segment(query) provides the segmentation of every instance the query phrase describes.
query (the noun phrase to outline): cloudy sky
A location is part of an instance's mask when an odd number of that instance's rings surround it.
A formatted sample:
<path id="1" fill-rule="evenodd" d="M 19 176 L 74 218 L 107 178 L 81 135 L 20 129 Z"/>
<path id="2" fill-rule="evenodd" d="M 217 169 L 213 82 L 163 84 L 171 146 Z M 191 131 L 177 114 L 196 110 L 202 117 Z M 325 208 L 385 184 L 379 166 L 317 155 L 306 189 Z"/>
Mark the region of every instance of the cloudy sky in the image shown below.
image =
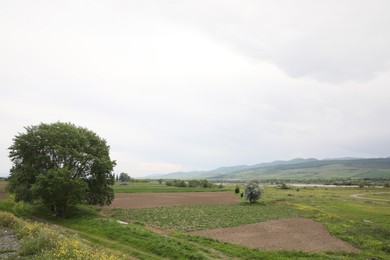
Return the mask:
<path id="1" fill-rule="evenodd" d="M 111 148 L 111 157 L 117 161 L 116 174 L 124 171 L 135 177 L 177 171 L 212 169 L 221 166 L 257 163 L 299 157 L 331 158 L 348 156 L 369 157 L 390 157 L 390 0 L 327 0 L 231 1 L 225 0 L 185 1 L 115 1 L 28 1 L 2 0 L 0 4 L 0 102 L 1 129 L 0 142 L 0 175 L 7 175 L 11 166 L 7 150 L 16 134 L 23 132 L 25 126 L 62 121 L 86 127 L 106 139 Z"/>

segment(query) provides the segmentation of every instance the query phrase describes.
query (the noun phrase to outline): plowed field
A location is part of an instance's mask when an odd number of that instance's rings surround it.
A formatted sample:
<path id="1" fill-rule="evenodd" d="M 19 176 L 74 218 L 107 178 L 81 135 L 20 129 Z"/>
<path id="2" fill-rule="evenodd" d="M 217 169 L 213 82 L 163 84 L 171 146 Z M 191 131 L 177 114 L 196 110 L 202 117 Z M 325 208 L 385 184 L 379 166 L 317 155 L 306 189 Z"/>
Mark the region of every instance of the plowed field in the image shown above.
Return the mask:
<path id="1" fill-rule="evenodd" d="M 140 208 L 147 208 L 167 206 L 188 205 L 220 204 L 230 204 L 239 203 L 239 198 L 231 192 L 176 192 L 174 193 L 117 193 L 113 202 L 108 208 L 121 208 L 125 209 Z"/>
<path id="2" fill-rule="evenodd" d="M 300 250 L 310 252 L 339 251 L 352 252 L 359 251 L 348 243 L 330 235 L 323 225 L 324 224 L 305 218 L 285 218 L 287 219 L 274 220 L 252 224 L 245 225 L 229 228 L 223 228 L 193 232 L 190 234 L 206 236 L 226 242 L 243 245 L 244 246 L 269 250 Z"/>

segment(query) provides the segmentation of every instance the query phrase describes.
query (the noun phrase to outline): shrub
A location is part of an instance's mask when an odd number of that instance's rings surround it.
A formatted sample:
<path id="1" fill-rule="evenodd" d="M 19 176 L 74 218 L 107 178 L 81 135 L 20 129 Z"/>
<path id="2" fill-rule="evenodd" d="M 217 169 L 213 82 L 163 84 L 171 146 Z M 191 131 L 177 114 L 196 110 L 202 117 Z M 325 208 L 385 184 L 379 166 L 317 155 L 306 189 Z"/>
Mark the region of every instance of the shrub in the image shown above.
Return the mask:
<path id="1" fill-rule="evenodd" d="M 235 193 L 238 194 L 240 193 L 240 189 L 238 185 L 236 185 L 235 189 Z"/>
<path id="2" fill-rule="evenodd" d="M 280 183 L 278 187 L 281 189 L 290 189 L 290 185 L 289 187 L 286 183 L 282 182 L 281 185 Z"/>
<path id="3" fill-rule="evenodd" d="M 250 201 L 250 203 L 253 203 L 259 199 L 261 195 L 261 190 L 257 181 L 251 180 L 253 181 L 250 181 L 244 185 L 244 193 L 245 199 Z"/>
<path id="4" fill-rule="evenodd" d="M 18 220 L 13 214 L 6 212 L 2 212 L 1 210 L 0 215 L 0 226 L 2 227 L 11 228 L 17 225 L 18 224 Z"/>
<path id="5" fill-rule="evenodd" d="M 73 234 L 68 233 L 62 229 L 51 225 L 25 221 L 16 217 L 10 213 L 0 211 L 0 226 L 11 228 L 16 231 L 16 233 L 20 241 L 21 246 L 17 253 L 23 257 L 28 257 L 28 259 L 123 259 L 119 255 L 115 255 L 108 250 L 95 246 Z"/>

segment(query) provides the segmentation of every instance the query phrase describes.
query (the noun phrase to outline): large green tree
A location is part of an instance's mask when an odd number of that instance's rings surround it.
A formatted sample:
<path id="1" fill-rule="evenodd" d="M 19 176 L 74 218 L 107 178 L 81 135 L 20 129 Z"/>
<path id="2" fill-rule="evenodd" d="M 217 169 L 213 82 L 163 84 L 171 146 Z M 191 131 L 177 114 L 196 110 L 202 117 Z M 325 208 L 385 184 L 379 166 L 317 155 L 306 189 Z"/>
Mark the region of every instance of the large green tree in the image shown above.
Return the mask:
<path id="1" fill-rule="evenodd" d="M 57 122 L 50 124 L 43 124 L 26 127 L 26 133 L 19 133 L 13 140 L 13 145 L 9 147 L 9 156 L 13 164 L 9 181 L 9 190 L 15 194 L 16 201 L 24 201 L 28 202 L 41 201 L 57 215 L 63 215 L 69 207 L 81 203 L 93 205 L 109 205 L 114 198 L 113 188 L 114 180 L 112 172 L 116 163 L 109 157 L 109 147 L 105 140 L 86 128 L 78 127 L 70 123 Z"/>

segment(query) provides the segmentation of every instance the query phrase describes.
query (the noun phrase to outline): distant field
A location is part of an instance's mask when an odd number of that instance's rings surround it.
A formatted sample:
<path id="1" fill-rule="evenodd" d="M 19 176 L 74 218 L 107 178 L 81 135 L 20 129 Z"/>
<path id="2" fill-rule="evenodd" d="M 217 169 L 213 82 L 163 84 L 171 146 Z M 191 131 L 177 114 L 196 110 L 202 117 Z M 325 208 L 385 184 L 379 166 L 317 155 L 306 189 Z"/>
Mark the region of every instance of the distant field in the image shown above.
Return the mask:
<path id="1" fill-rule="evenodd" d="M 390 202 L 359 199 L 350 196 L 354 194 L 370 194 L 369 196 L 385 197 L 389 194 L 374 194 L 387 190 L 371 188 L 338 188 L 316 187 L 303 187 L 283 190 L 267 186 L 260 204 L 254 205 L 249 205 L 243 202 L 231 205 L 203 205 L 162 207 L 143 209 L 116 209 L 112 210 L 113 217 L 124 221 L 137 223 L 170 232 L 170 230 L 185 232 L 197 230 L 206 230 L 218 228 L 235 227 L 242 225 L 261 222 L 269 220 L 292 217 L 305 217 L 325 224 L 326 228 L 335 236 L 349 243 L 362 252 L 344 256 L 340 259 L 366 259 L 370 257 L 377 257 L 381 259 L 390 259 L 390 247 L 389 243 L 390 231 Z M 203 245 L 207 245 L 207 242 L 192 237 L 184 236 L 184 238 L 199 242 Z M 328 258 L 338 258 L 337 254 L 333 253 Z M 313 254 L 310 258 L 316 258 Z"/>
<path id="2" fill-rule="evenodd" d="M 112 204 L 107 208 L 122 208 L 126 209 L 141 208 L 151 208 L 168 206 L 187 205 L 197 205 L 220 204 L 233 204 L 237 203 L 241 200 L 231 192 L 177 192 L 171 193 L 165 192 L 167 193 L 120 193 L 116 194 L 115 198 Z"/>
<path id="3" fill-rule="evenodd" d="M 117 182 L 114 186 L 114 191 L 117 193 L 151 193 L 174 192 L 206 192 L 223 191 L 232 190 L 232 187 L 220 188 L 203 188 L 181 187 L 174 187 L 165 185 L 164 183 L 160 184 L 157 182 L 130 182 L 126 185 Z"/>

